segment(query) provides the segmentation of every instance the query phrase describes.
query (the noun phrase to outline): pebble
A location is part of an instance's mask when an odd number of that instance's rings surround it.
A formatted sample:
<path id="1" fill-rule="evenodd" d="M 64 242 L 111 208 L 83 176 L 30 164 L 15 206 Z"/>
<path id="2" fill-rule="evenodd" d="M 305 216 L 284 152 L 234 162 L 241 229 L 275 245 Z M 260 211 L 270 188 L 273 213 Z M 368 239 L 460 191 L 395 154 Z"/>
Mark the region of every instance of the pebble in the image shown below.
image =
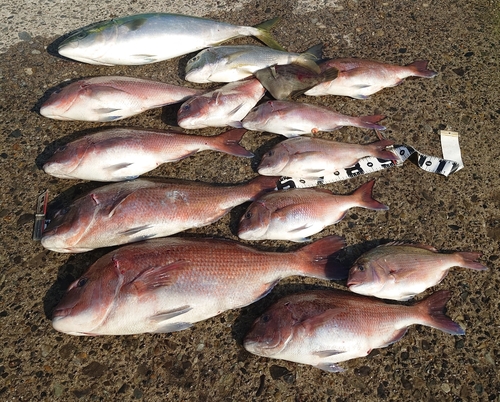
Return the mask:
<path id="1" fill-rule="evenodd" d="M 448 393 L 452 390 L 451 389 L 448 383 L 444 383 L 441 385 L 441 389 L 446 393 Z"/>

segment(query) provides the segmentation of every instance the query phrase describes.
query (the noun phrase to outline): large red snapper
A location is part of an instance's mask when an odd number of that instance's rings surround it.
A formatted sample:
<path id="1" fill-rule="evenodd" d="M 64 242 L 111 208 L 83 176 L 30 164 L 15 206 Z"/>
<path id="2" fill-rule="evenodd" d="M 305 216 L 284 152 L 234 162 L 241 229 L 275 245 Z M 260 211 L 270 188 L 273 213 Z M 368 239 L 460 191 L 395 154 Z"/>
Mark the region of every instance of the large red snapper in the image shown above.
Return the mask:
<path id="1" fill-rule="evenodd" d="M 321 131 L 332 131 L 340 128 L 344 126 L 351 126 L 369 129 L 383 130 L 386 128 L 376 123 L 385 118 L 383 115 L 363 116 L 357 117 L 340 114 L 328 108 L 320 106 L 298 102 L 280 101 L 274 101 L 266 102 L 256 107 L 248 113 L 242 121 L 242 126 L 248 130 L 263 131 L 280 134 L 289 137 L 293 137 L 305 134 L 315 134 Z"/>
<path id="2" fill-rule="evenodd" d="M 306 91 L 305 95 L 315 96 L 328 95 L 335 95 L 346 96 L 359 99 L 365 99 L 372 94 L 377 92 L 387 87 L 393 87 L 403 82 L 405 78 L 413 76 L 417 77 L 432 78 L 438 74 L 435 72 L 427 69 L 428 61 L 424 60 L 418 60 L 406 66 L 394 65 L 366 59 L 345 58 L 327 60 L 320 64 L 321 71 L 325 71 L 332 68 L 337 68 L 339 72 L 337 78 L 331 81 L 323 82 Z"/>
<path id="3" fill-rule="evenodd" d="M 308 179 L 318 179 L 328 173 L 332 173 L 340 169 L 353 166 L 363 157 L 372 156 L 383 159 L 396 161 L 399 157 L 385 148 L 394 144 L 394 141 L 386 139 L 365 145 L 354 144 L 337 142 L 325 139 L 304 137 L 294 137 L 279 143 L 263 156 L 257 171 L 262 175 L 283 176 Z"/>
<path id="4" fill-rule="evenodd" d="M 281 299 L 256 320 L 251 330 L 244 340 L 244 347 L 250 352 L 260 356 L 281 359 L 314 366 L 329 372 L 339 372 L 344 370 L 336 364 L 351 359 L 368 355 L 372 349 L 385 347 L 401 339 L 410 325 L 418 324 L 432 327 L 453 335 L 464 335 L 464 330 L 444 314 L 444 307 L 450 296 L 449 291 L 440 291 L 411 306 L 388 304 L 377 299 L 338 290 L 317 290 L 295 294 Z"/>
<path id="5" fill-rule="evenodd" d="M 175 131 L 171 131 L 125 128 L 112 128 L 88 135 L 61 147 L 54 154 L 43 166 L 45 172 L 59 178 L 91 180 L 98 181 L 116 181 L 129 180 L 154 169 L 164 163 L 178 161 L 203 150 L 214 150 L 242 157 L 250 157 L 254 155 L 238 144 L 246 130 L 237 128 L 215 136 L 203 136 L 183 134 Z"/>
<path id="6" fill-rule="evenodd" d="M 264 195 L 250 205 L 240 221 L 238 235 L 241 239 L 250 240 L 262 240 L 266 239 L 287 240 L 300 242 L 309 240 L 308 237 L 321 231 L 327 226 L 337 223 L 344 217 L 348 209 L 355 207 L 361 207 L 374 210 L 385 210 L 389 208 L 372 198 L 373 180 L 360 187 L 350 195 L 336 195 L 325 189 L 294 189 L 272 192 Z"/>
<path id="7" fill-rule="evenodd" d="M 439 253 L 434 247 L 419 244 L 389 243 L 377 247 L 365 253 L 357 259 L 350 270 L 347 284 L 350 290 L 356 293 L 373 296 L 380 298 L 396 300 L 407 300 L 442 281 L 447 274 L 450 268 L 455 266 L 477 270 L 484 270 L 488 268 L 476 261 L 482 254 L 473 252 L 457 252 L 449 254 Z"/>
<path id="8" fill-rule="evenodd" d="M 104 122 L 123 119 L 138 114 L 147 110 L 184 101 L 192 96 L 202 93 L 201 90 L 137 78 L 118 76 L 104 76 L 83 79 L 72 83 L 53 93 L 41 107 L 40 114 L 49 118 L 61 120 L 74 120 Z"/>
<path id="9" fill-rule="evenodd" d="M 73 283 L 53 313 L 53 325 L 56 330 L 75 335 L 121 335 L 148 332 L 168 332 L 177 331 L 190 327 L 193 323 L 210 318 L 227 310 L 245 306 L 265 296 L 280 279 L 293 275 L 308 276 L 324 279 L 337 279 L 334 253 L 346 245 L 341 237 L 329 236 L 293 252 L 263 252 L 234 241 L 215 239 L 174 238 L 156 239 L 122 247 L 103 256 L 92 265 L 82 277 Z"/>
<path id="10" fill-rule="evenodd" d="M 177 118 L 179 126 L 188 129 L 196 129 L 208 127 L 241 126 L 241 121 L 265 94 L 265 89 L 256 78 L 247 80 L 239 81 L 229 83 L 213 91 L 192 97 L 182 104 L 178 112 Z"/>
<path id="11" fill-rule="evenodd" d="M 276 187 L 276 177 L 266 177 L 260 176 L 246 183 L 235 185 L 217 185 L 194 181 L 138 179 L 132 181 L 110 184 L 94 190 L 76 200 L 68 207 L 57 212 L 42 236 L 41 242 L 44 247 L 53 251 L 75 253 L 84 252 L 97 248 L 134 242 L 151 238 L 167 236 L 192 228 L 202 227 L 218 220 L 236 206 L 251 200 Z"/>

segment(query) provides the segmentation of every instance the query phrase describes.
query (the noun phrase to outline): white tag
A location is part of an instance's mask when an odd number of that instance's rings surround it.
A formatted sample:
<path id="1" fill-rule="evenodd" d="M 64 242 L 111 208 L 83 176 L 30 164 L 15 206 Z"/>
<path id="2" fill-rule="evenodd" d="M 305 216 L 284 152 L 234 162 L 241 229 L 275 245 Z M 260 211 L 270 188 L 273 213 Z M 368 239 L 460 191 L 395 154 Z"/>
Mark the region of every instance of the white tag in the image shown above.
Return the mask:
<path id="1" fill-rule="evenodd" d="M 444 159 L 451 160 L 457 162 L 459 166 L 456 170 L 457 171 L 464 167 L 461 155 L 461 152 L 459 144 L 458 133 L 450 131 L 440 130 L 441 142 L 443 157 Z"/>

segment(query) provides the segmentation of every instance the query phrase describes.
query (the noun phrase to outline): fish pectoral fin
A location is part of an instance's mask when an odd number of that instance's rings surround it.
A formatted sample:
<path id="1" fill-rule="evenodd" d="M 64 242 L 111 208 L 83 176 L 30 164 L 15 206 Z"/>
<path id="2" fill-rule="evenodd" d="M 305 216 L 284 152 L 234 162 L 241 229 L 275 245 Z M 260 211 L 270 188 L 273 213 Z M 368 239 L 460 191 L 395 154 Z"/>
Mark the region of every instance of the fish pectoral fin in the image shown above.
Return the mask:
<path id="1" fill-rule="evenodd" d="M 142 231 L 149 229 L 153 227 L 153 225 L 144 225 L 136 227 L 120 232 L 121 235 L 130 236 L 132 236 Z"/>
<path id="2" fill-rule="evenodd" d="M 95 111 L 97 113 L 101 114 L 105 114 L 110 113 L 121 110 L 122 109 L 114 108 L 95 108 L 91 110 Z"/>
<path id="3" fill-rule="evenodd" d="M 158 266 L 154 266 L 139 273 L 129 284 L 133 285 L 139 293 L 150 291 L 162 287 L 170 286 L 177 281 L 177 278 L 180 273 L 190 265 L 189 261 L 180 260 L 169 264 Z M 182 308 L 190 308 L 189 306 L 185 306 Z"/>
<path id="4" fill-rule="evenodd" d="M 186 305 L 178 308 L 161 312 L 154 315 L 149 318 L 152 321 L 158 323 L 168 320 L 186 313 L 193 309 L 190 305 Z"/>
<path id="5" fill-rule="evenodd" d="M 346 352 L 347 351 L 331 350 L 325 350 L 321 351 L 313 352 L 313 354 L 321 358 L 338 355 Z"/>
<path id="6" fill-rule="evenodd" d="M 128 163 L 124 162 L 125 163 L 122 163 L 111 165 L 105 168 L 106 170 L 113 171 L 117 171 L 128 167 L 132 165 L 134 163 L 132 162 Z"/>
<path id="7" fill-rule="evenodd" d="M 322 363 L 315 366 L 315 367 L 327 372 L 334 373 L 338 373 L 346 371 L 341 367 L 334 363 Z"/>
<path id="8" fill-rule="evenodd" d="M 341 314 L 345 315 L 349 314 L 348 309 L 344 307 L 334 307 L 322 313 L 307 319 L 301 322 L 300 324 L 306 332 L 310 334 L 314 333 L 317 329 L 319 327 L 327 325 L 335 320 Z"/>
<path id="9" fill-rule="evenodd" d="M 229 112 L 228 115 L 229 116 L 236 114 L 243 106 L 243 103 L 239 105 Z"/>

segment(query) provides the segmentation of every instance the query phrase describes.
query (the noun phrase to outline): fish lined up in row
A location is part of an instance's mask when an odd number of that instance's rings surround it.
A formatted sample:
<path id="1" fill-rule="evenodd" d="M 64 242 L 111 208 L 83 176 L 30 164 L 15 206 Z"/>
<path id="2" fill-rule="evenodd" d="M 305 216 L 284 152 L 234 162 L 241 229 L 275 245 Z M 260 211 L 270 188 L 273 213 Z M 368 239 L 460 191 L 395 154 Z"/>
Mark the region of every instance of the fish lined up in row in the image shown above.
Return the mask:
<path id="1" fill-rule="evenodd" d="M 151 332 L 170 332 L 186 329 L 196 322 L 207 319 L 230 309 L 242 307 L 252 303 L 267 295 L 282 278 L 297 275 L 330 280 L 343 277 L 343 271 L 336 266 L 335 253 L 345 246 L 344 240 L 337 236 L 328 236 L 293 252 L 264 252 L 234 241 L 208 238 L 201 239 L 179 238 L 172 237 L 147 241 L 122 247 L 101 257 L 77 280 L 73 283 L 53 313 L 53 325 L 56 330 L 74 335 L 118 335 Z"/>
<path id="2" fill-rule="evenodd" d="M 77 253 L 84 252 L 97 248 L 130 243 L 152 238 L 168 236 L 192 228 L 200 227 L 213 223 L 228 213 L 232 208 L 245 202 L 254 200 L 265 192 L 275 190 L 277 177 L 259 176 L 244 184 L 221 186 L 196 181 L 139 179 L 111 184 L 98 188 L 75 200 L 69 206 L 58 211 L 42 235 L 41 243 L 46 249 L 66 253 Z"/>
<path id="3" fill-rule="evenodd" d="M 411 306 L 388 304 L 376 299 L 338 290 L 311 290 L 282 298 L 272 306 L 255 321 L 252 328 L 245 338 L 243 343 L 246 350 L 256 355 L 286 360 L 311 365 L 328 372 L 339 372 L 344 370 L 337 363 L 359 357 L 367 356 L 373 349 L 386 347 L 402 338 L 410 325 L 418 324 L 432 327 L 453 335 L 462 335 L 466 332 L 456 323 L 444 314 L 445 305 L 450 297 L 449 291 L 440 291 Z"/>

